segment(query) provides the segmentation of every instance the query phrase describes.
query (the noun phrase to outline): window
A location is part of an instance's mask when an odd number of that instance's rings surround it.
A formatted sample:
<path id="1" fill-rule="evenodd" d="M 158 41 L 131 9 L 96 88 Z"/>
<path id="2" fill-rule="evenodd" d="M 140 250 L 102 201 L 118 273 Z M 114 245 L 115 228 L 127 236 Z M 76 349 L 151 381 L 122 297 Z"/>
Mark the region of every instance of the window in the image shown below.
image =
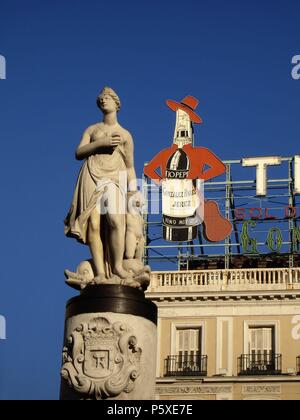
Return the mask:
<path id="1" fill-rule="evenodd" d="M 249 327 L 249 344 L 248 351 L 249 355 L 252 355 L 258 357 L 262 356 L 266 357 L 271 354 L 275 354 L 275 332 L 274 327 Z"/>
<path id="2" fill-rule="evenodd" d="M 195 324 L 172 324 L 171 353 L 165 360 L 165 376 L 207 376 L 208 357 L 203 354 L 205 350 L 205 322 L 200 321 Z"/>
<path id="3" fill-rule="evenodd" d="M 262 324 L 253 326 L 249 325 L 246 331 L 247 332 L 245 347 L 246 354 L 241 355 L 238 361 L 239 365 L 239 375 L 280 375 L 282 368 L 282 358 L 281 354 L 276 354 L 276 342 L 275 325 L 265 325 Z"/>
<path id="4" fill-rule="evenodd" d="M 189 367 L 193 367 L 198 361 L 201 354 L 201 328 L 194 328 L 192 329 L 177 329 L 176 342 L 176 350 L 177 348 L 176 356 L 178 356 L 178 362 L 179 368 Z"/>

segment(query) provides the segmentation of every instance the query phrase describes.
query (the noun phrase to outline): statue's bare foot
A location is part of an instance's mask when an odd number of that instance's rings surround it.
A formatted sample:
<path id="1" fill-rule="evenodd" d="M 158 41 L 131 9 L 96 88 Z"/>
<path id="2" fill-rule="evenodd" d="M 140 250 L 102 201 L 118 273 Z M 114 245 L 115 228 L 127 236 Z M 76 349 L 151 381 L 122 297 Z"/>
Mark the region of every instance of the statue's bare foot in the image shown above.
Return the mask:
<path id="1" fill-rule="evenodd" d="M 97 275 L 94 279 L 94 283 L 97 285 L 102 284 L 107 282 L 107 280 L 105 276 L 105 274 L 101 274 Z"/>
<path id="2" fill-rule="evenodd" d="M 113 272 L 113 274 L 121 278 L 122 279 L 128 279 L 126 278 L 131 277 L 130 273 L 124 269 L 123 269 L 122 265 L 121 267 L 116 266 L 118 267 L 114 267 Z"/>

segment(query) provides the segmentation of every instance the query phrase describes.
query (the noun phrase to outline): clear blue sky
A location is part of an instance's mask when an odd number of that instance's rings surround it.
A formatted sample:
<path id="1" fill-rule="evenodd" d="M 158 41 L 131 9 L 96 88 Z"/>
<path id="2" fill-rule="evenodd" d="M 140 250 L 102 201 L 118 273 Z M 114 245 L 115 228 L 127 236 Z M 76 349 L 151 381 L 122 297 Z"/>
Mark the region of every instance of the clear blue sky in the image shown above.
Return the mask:
<path id="1" fill-rule="evenodd" d="M 300 4 L 298 0 L 227 0 L 184 0 L 117 0 L 113 1 L 91 0 L 43 0 L 0 0 L 0 53 L 7 59 L 7 81 L 0 80 L 0 119 L 1 155 L 0 176 L 1 198 L 1 230 L 2 234 L 0 284 L 0 315 L 7 317 L 7 341 L 0 341 L 0 399 L 54 399 L 58 397 L 60 380 L 59 373 L 64 321 L 65 301 L 75 293 L 64 285 L 63 269 L 72 268 L 88 254 L 88 249 L 63 236 L 63 220 L 68 210 L 79 167 L 74 158 L 74 151 L 85 128 L 99 119 L 100 115 L 95 105 L 95 98 L 104 85 L 110 85 L 120 94 L 123 104 L 119 119 L 133 134 L 135 139 L 137 171 L 141 174 L 143 162 L 153 157 L 161 148 L 170 144 L 175 116 L 164 105 L 165 98 L 180 99 L 190 93 L 200 99 L 199 112 L 205 123 L 197 132 L 197 143 L 209 147 L 224 159 L 263 155 L 287 155 L 300 154 L 299 137 L 300 82 L 291 78 L 291 58 L 300 52 L 299 20 Z"/>

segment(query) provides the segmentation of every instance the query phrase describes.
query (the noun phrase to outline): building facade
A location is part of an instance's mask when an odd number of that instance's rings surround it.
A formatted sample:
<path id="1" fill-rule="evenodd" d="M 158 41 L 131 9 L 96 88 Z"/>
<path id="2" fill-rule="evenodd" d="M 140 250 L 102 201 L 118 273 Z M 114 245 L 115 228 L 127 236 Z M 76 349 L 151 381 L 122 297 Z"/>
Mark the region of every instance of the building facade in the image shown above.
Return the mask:
<path id="1" fill-rule="evenodd" d="M 164 272 L 153 272 L 151 286 L 147 293 L 148 297 L 156 303 L 159 309 L 156 399 L 168 400 L 300 400 L 300 268 L 242 268 L 240 269 L 224 269 Z"/>

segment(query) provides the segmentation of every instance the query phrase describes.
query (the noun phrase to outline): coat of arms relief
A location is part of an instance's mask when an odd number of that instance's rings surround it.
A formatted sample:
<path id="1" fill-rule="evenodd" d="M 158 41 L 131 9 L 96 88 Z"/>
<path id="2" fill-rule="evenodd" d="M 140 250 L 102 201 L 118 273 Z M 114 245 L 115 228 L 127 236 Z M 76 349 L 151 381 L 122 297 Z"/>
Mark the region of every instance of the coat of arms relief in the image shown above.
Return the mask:
<path id="1" fill-rule="evenodd" d="M 131 328 L 120 322 L 110 323 L 108 319 L 100 317 L 101 318 L 94 318 L 88 323 L 84 323 L 74 330 L 69 338 L 66 346 L 63 350 L 63 366 L 61 372 L 62 376 L 75 391 L 83 395 L 83 398 L 87 398 L 99 400 L 117 397 L 123 392 L 129 393 L 135 388 L 135 382 L 139 376 L 140 372 L 140 362 L 142 351 L 137 345 L 137 339 Z"/>

